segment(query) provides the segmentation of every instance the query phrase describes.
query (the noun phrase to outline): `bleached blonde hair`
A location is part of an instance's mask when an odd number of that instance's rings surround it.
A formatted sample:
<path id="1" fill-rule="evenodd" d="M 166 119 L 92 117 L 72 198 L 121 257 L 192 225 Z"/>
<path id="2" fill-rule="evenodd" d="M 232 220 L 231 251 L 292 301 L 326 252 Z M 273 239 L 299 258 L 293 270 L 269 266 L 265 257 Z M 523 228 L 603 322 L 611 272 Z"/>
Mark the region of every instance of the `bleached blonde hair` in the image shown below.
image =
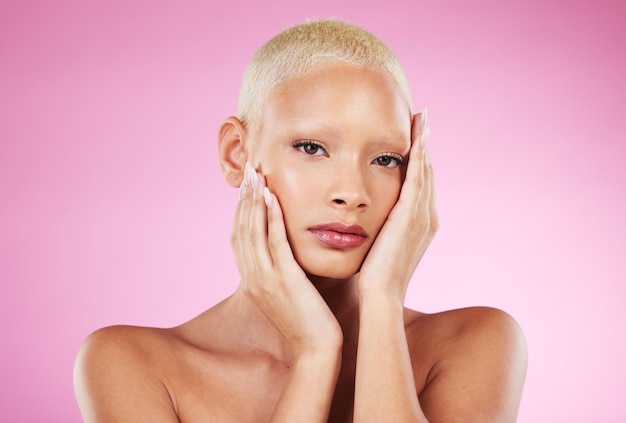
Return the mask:
<path id="1" fill-rule="evenodd" d="M 259 122 L 264 105 L 278 87 L 287 80 L 306 75 L 333 64 L 342 63 L 362 67 L 370 67 L 389 73 L 396 82 L 411 108 L 411 98 L 407 80 L 400 62 L 391 50 L 379 39 L 371 33 L 357 26 L 338 19 L 310 20 L 286 29 L 267 41 L 254 55 L 244 73 L 236 115 L 249 128 L 255 127 Z"/>

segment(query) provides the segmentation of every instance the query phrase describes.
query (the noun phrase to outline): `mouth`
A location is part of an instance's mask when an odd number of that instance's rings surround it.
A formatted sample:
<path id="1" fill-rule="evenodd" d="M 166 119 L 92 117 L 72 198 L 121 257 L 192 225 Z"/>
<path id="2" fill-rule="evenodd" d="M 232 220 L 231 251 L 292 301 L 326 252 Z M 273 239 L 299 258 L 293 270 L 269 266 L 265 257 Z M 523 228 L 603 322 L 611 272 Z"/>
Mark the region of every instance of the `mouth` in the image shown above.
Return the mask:
<path id="1" fill-rule="evenodd" d="M 360 247 L 365 242 L 368 237 L 367 233 L 361 226 L 354 224 L 348 225 L 338 222 L 333 222 L 331 223 L 318 225 L 308 229 L 320 241 L 328 247 L 339 249 L 350 249 Z"/>

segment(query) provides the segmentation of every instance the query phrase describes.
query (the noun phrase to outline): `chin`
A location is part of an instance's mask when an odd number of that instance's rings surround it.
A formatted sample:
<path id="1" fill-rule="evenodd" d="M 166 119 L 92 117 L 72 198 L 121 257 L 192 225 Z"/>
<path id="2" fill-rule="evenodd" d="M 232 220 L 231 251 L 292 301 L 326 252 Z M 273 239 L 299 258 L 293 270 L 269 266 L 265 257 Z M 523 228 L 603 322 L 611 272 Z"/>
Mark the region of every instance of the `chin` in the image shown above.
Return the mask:
<path id="1" fill-rule="evenodd" d="M 319 274 L 306 272 L 307 278 L 312 282 L 323 280 L 328 281 L 335 281 L 338 283 L 342 283 L 347 281 L 356 275 L 356 273 L 344 274 L 340 274 L 336 273 L 332 274 Z"/>
<path id="2" fill-rule="evenodd" d="M 310 278 L 341 280 L 347 280 L 353 277 L 359 272 L 370 246 L 366 245 L 356 249 L 331 249 L 323 247 L 321 248 L 316 245 L 304 244 L 297 248 L 293 248 L 294 255 L 299 265 Z"/>
<path id="3" fill-rule="evenodd" d="M 360 269 L 360 262 L 357 266 L 344 261 L 343 263 L 335 263 L 337 264 L 326 263 L 322 266 L 318 263 L 308 266 L 304 263 L 299 263 L 307 275 L 311 279 L 331 279 L 341 281 L 348 280 L 357 274 Z"/>

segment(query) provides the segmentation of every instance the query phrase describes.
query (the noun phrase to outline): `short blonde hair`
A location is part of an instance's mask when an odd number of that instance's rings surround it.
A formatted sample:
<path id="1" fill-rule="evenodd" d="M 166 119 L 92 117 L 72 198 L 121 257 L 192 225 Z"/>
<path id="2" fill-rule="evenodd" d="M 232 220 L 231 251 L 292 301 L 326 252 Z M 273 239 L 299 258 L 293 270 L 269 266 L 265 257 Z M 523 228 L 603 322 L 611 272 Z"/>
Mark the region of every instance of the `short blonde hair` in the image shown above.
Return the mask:
<path id="1" fill-rule="evenodd" d="M 256 52 L 244 73 L 237 109 L 237 117 L 249 128 L 256 126 L 261 116 L 263 107 L 272 94 L 284 81 L 309 74 L 332 64 L 341 63 L 364 67 L 373 67 L 391 75 L 406 98 L 408 104 L 411 108 L 411 98 L 407 80 L 399 60 L 385 44 L 371 33 L 359 27 L 337 19 L 328 20 L 310 20 L 286 29 L 269 40 Z"/>

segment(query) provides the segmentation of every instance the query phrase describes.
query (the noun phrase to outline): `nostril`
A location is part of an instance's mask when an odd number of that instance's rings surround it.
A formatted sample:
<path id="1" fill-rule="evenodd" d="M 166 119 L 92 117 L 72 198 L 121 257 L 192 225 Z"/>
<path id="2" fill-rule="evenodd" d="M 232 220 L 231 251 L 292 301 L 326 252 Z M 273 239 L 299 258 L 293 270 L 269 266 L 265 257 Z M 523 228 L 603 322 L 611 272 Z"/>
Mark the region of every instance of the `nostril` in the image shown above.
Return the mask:
<path id="1" fill-rule="evenodd" d="M 342 205 L 347 203 L 343 200 L 341 199 L 336 199 L 332 201 L 335 203 L 338 204 Z"/>

